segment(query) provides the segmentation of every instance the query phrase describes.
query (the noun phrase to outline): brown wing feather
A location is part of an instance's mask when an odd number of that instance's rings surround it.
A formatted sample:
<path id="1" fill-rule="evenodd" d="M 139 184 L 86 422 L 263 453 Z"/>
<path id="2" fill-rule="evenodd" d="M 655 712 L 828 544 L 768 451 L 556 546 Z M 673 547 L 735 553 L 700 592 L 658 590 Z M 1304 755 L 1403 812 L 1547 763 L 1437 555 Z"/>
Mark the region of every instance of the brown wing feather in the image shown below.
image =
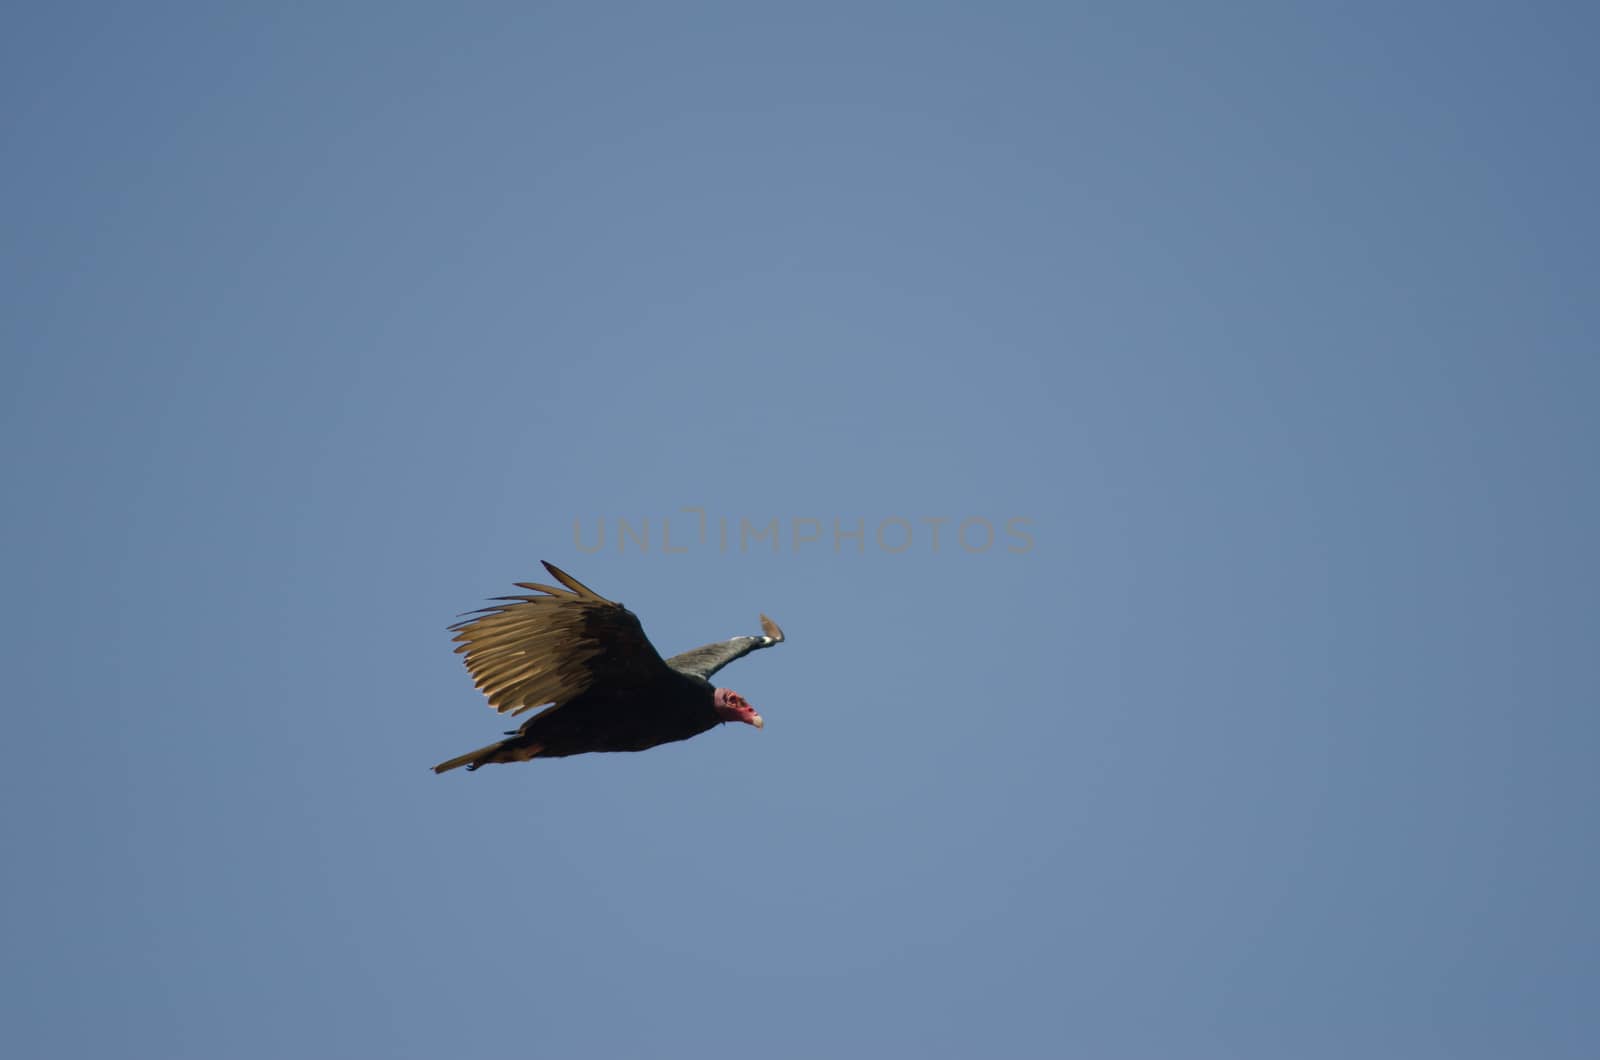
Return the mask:
<path id="1" fill-rule="evenodd" d="M 565 589 L 539 583 L 516 583 L 536 594 L 499 597 L 497 603 L 450 627 L 473 680 L 497 712 L 515 714 L 548 704 L 559 705 L 596 686 L 636 687 L 664 676 L 667 667 L 646 636 L 637 617 L 620 604 L 604 598 L 549 562 L 543 565 Z"/>

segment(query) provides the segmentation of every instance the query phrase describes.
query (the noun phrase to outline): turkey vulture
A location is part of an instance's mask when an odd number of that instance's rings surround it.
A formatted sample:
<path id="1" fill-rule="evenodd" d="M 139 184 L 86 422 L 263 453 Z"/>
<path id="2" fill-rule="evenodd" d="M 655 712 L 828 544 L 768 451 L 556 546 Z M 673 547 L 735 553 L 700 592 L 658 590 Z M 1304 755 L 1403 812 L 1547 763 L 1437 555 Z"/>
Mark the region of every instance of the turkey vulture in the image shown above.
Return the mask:
<path id="1" fill-rule="evenodd" d="M 505 739 L 436 765 L 436 774 L 453 769 L 603 751 L 637 751 L 695 736 L 722 722 L 737 721 L 763 728 L 763 717 L 734 690 L 713 686 L 708 679 L 725 665 L 753 651 L 782 642 L 785 634 L 768 616 L 760 615 L 764 635 L 734 637 L 663 660 L 646 636 L 637 617 L 622 605 L 604 598 L 547 561 L 542 565 L 565 589 L 538 583 L 516 583 L 535 595 L 497 597 L 499 602 L 450 627 L 473 680 L 497 712 L 515 714 L 545 706 Z"/>

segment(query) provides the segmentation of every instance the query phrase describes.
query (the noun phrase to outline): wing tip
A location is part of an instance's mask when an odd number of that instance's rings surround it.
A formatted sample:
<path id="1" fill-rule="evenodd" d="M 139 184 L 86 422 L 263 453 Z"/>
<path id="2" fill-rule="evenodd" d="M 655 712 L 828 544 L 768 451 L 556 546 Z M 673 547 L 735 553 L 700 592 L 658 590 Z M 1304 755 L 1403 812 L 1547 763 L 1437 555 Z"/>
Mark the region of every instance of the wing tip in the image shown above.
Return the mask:
<path id="1" fill-rule="evenodd" d="M 761 626 L 765 635 L 769 638 L 771 643 L 780 643 L 785 640 L 785 636 L 781 628 L 763 612 L 760 616 Z"/>
<path id="2" fill-rule="evenodd" d="M 585 598 L 600 601 L 606 599 L 558 567 L 548 561 L 541 560 L 541 563 L 550 574 L 562 584 L 578 595 Z"/>

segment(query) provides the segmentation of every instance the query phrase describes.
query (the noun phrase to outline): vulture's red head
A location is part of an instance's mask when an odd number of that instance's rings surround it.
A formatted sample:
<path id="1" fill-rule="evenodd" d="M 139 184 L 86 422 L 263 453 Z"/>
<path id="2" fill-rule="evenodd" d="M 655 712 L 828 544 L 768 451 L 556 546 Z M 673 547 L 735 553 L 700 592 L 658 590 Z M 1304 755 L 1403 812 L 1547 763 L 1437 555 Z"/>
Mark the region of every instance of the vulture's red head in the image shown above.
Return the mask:
<path id="1" fill-rule="evenodd" d="M 715 689 L 714 702 L 717 713 L 722 721 L 744 722 L 760 729 L 765 725 L 761 716 L 742 696 L 730 689 L 720 687 Z"/>

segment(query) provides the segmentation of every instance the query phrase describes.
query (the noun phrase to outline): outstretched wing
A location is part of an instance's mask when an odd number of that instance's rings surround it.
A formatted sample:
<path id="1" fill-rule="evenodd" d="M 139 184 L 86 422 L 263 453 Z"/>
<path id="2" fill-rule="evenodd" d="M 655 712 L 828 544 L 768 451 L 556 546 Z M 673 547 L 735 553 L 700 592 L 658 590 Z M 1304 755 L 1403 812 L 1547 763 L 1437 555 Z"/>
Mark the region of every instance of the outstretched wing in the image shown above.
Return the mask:
<path id="1" fill-rule="evenodd" d="M 517 714 L 547 704 L 561 704 L 596 686 L 639 687 L 666 676 L 666 665 L 644 633 L 637 616 L 618 603 L 606 599 L 546 561 L 545 568 L 565 589 L 538 583 L 517 583 L 518 587 L 539 594 L 498 597 L 503 602 L 470 614 L 475 616 L 450 627 L 475 684 L 499 713 Z"/>
<path id="2" fill-rule="evenodd" d="M 760 618 L 764 636 L 742 636 L 718 643 L 710 644 L 676 655 L 665 661 L 666 665 L 681 672 L 708 679 L 721 668 L 751 652 L 783 642 L 785 637 L 781 629 L 763 613 Z"/>

